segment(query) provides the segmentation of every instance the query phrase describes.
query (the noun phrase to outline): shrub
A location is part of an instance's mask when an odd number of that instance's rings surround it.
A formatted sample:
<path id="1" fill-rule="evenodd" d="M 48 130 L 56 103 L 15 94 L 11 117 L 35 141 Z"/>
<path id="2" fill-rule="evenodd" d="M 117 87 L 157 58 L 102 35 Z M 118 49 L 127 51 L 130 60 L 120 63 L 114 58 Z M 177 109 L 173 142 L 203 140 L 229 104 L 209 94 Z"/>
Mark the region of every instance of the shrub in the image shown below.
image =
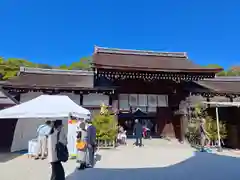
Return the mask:
<path id="1" fill-rule="evenodd" d="M 200 105 L 196 105 L 193 110 L 192 115 L 192 116 L 189 121 L 188 124 L 186 135 L 186 139 L 188 140 L 191 145 L 199 145 L 200 143 L 200 122 L 201 118 L 204 118 L 205 120 L 205 130 L 207 131 L 211 144 L 216 144 L 217 140 L 218 142 L 217 124 L 216 120 L 209 116 Z M 220 136 L 221 140 L 225 139 L 227 137 L 227 133 L 226 124 L 222 121 L 219 122 Z"/>
<path id="2" fill-rule="evenodd" d="M 100 140 L 105 140 L 112 141 L 116 139 L 117 133 L 117 122 L 115 117 L 111 112 L 107 111 L 107 106 L 103 105 L 102 104 L 100 113 L 94 116 L 93 120 L 93 124 L 96 128 L 97 134 L 97 139 Z"/>
<path id="3" fill-rule="evenodd" d="M 218 141 L 218 137 L 217 124 L 216 120 L 214 119 L 210 116 L 206 116 L 205 128 L 209 135 L 209 137 L 212 143 L 214 144 Z M 226 138 L 227 137 L 227 133 L 226 124 L 224 122 L 220 121 L 219 121 L 220 137 L 222 140 Z"/>

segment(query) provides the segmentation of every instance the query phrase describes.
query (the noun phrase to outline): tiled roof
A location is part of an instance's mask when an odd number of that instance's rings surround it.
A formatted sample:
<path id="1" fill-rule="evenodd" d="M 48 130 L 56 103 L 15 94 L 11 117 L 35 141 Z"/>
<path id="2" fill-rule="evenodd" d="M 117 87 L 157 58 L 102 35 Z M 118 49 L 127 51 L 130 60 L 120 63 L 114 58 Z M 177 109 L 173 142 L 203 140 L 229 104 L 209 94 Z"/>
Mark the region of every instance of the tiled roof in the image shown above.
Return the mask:
<path id="1" fill-rule="evenodd" d="M 198 84 L 210 90 L 218 92 L 229 93 L 235 93 L 240 94 L 240 77 L 218 77 L 211 79 L 207 79 L 195 82 Z"/>
<path id="2" fill-rule="evenodd" d="M 47 69 L 33 68 L 21 68 L 18 76 L 7 81 L 3 83 L 3 87 L 7 87 L 30 88 L 46 88 L 65 89 L 63 88 L 72 89 L 84 89 L 93 88 L 94 75 L 92 71 L 72 70 Z"/>
<path id="3" fill-rule="evenodd" d="M 132 50 L 116 49 L 108 48 L 96 47 L 93 56 L 93 66 L 99 69 L 103 68 L 104 69 L 119 69 L 130 70 L 153 71 L 163 71 L 186 72 L 206 72 L 215 73 L 223 70 L 219 68 L 205 68 L 190 61 L 187 55 L 187 53 L 183 52 L 158 52 L 150 51 Z"/>

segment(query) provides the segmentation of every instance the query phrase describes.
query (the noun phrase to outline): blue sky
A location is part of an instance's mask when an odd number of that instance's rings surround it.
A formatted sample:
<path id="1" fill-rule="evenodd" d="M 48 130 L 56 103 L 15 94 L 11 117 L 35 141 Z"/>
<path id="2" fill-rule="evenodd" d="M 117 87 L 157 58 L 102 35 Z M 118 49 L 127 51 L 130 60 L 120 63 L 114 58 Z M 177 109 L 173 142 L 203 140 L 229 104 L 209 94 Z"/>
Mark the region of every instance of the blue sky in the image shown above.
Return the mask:
<path id="1" fill-rule="evenodd" d="M 187 0 L 123 0 L 119 1 L 101 0 L 38 0 L 0 0 L 0 21 L 1 25 L 0 36 L 0 56 L 6 57 L 15 57 L 27 59 L 34 62 L 46 63 L 54 65 L 65 64 L 69 64 L 74 61 L 78 61 L 80 57 L 91 55 L 94 45 L 109 47 L 132 49 L 157 50 L 162 51 L 181 51 L 188 52 L 190 58 L 200 64 L 219 64 L 225 67 L 233 65 L 240 65 L 240 48 L 239 44 L 240 40 L 240 1 L 234 0 L 223 0 L 219 1 L 203 0 L 199 1 Z"/>

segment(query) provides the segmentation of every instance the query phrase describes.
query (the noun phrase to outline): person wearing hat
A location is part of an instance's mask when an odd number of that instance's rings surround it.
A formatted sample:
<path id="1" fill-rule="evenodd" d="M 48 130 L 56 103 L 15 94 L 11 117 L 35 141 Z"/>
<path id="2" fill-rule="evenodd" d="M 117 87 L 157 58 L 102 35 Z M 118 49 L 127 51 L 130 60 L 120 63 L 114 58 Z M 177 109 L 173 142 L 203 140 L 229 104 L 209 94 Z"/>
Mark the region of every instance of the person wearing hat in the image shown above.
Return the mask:
<path id="1" fill-rule="evenodd" d="M 134 135 L 136 140 L 135 145 L 141 147 L 142 145 L 143 128 L 142 124 L 140 123 L 138 119 L 137 120 L 136 118 L 135 123 L 133 130 L 133 135 Z"/>

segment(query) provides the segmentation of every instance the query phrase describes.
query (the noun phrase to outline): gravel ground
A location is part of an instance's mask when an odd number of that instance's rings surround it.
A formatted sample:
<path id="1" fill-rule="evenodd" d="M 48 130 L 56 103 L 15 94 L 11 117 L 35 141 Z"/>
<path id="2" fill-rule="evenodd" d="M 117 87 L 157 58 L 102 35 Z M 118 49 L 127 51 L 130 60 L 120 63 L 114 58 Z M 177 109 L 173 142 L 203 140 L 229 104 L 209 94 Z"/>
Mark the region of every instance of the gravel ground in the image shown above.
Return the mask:
<path id="1" fill-rule="evenodd" d="M 145 146 L 141 148 L 134 147 L 131 140 L 129 140 L 128 146 L 122 147 L 112 150 L 103 150 L 98 152 L 100 158 L 96 164 L 95 168 L 82 171 L 75 171 L 75 160 L 70 160 L 64 164 L 67 180 L 130 180 L 190 180 L 203 180 L 238 180 L 240 176 L 240 159 L 236 157 L 231 157 L 229 152 L 225 152 L 221 155 L 205 153 L 194 152 L 194 150 L 187 145 L 174 142 L 170 142 L 162 140 L 145 141 Z M 41 160 L 35 161 L 23 155 L 18 157 L 0 154 L 0 173 L 0 180 L 49 180 L 50 168 L 46 160 Z"/>

